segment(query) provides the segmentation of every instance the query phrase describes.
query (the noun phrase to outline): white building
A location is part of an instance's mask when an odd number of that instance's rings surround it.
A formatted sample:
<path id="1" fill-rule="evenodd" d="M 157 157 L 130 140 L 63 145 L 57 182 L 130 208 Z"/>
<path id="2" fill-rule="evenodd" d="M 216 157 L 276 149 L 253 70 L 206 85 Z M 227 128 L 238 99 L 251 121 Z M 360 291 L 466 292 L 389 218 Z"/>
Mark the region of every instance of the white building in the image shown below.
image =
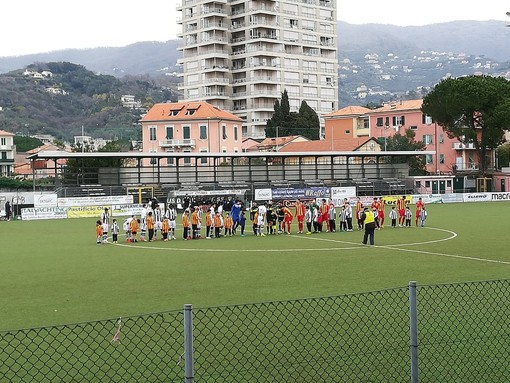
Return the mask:
<path id="1" fill-rule="evenodd" d="M 184 101 L 206 101 L 221 109 L 230 111 L 245 121 L 243 125 L 243 137 L 264 137 L 265 122 L 273 115 L 275 101 L 280 99 L 284 89 L 288 93 L 291 110 L 297 112 L 303 100 L 320 115 L 338 109 L 338 81 L 336 0 L 183 0 L 177 8 L 181 13 L 182 34 L 180 32 L 182 57 L 179 62 L 183 67 L 183 81 L 180 87 Z"/>
<path id="2" fill-rule="evenodd" d="M 14 160 L 16 152 L 14 141 L 14 134 L 1 130 L 0 131 L 0 176 L 11 176 L 14 172 Z"/>

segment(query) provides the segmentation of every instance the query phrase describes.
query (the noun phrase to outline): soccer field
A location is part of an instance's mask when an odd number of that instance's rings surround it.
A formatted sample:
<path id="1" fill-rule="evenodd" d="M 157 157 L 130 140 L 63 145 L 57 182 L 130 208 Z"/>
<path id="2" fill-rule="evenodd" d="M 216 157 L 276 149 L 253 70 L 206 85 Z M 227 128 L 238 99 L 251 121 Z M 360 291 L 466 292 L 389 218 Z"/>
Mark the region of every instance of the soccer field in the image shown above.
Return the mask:
<path id="1" fill-rule="evenodd" d="M 157 242 L 146 243 L 95 245 L 95 219 L 82 219 L 0 222 L 2 242 L 0 277 L 1 330 L 81 322 L 178 309 L 187 303 L 203 307 L 328 296 L 406 286 L 411 279 L 417 281 L 418 285 L 499 279 L 507 279 L 510 275 L 510 252 L 508 248 L 508 234 L 510 230 L 510 202 L 428 205 L 427 228 L 389 228 L 387 221 L 384 229 L 376 232 L 376 247 L 361 246 L 362 232 L 341 232 L 310 235 L 297 234 L 261 237 L 254 237 L 247 223 L 247 235 L 208 240 Z"/>

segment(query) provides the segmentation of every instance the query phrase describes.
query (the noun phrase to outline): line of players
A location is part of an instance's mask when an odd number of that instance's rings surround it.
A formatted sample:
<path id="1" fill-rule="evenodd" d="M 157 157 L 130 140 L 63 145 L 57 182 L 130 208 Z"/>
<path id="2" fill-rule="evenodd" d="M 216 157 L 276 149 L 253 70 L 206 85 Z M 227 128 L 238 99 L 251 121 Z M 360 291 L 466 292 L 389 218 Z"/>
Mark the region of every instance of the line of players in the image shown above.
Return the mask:
<path id="1" fill-rule="evenodd" d="M 298 199 L 294 206 L 294 212 L 284 204 L 267 202 L 259 205 L 254 201 L 249 209 L 249 217 L 253 224 L 253 234 L 259 236 L 279 234 L 290 234 L 292 221 L 296 217 L 298 228 L 297 234 L 305 233 L 336 232 L 337 209 L 331 200 L 322 199 L 320 204 L 313 202 L 306 204 Z M 177 213 L 175 206 L 171 204 L 163 211 L 158 203 L 152 206 L 144 204 L 139 220 L 134 215 L 124 220 L 123 227 L 127 242 L 148 241 L 157 240 L 158 230 L 163 241 L 175 240 Z M 246 220 L 244 203 L 237 199 L 230 205 L 231 209 L 224 217 L 223 204 L 213 204 L 205 214 L 206 239 L 217 238 L 235 235 L 239 228 L 241 236 L 245 235 Z M 201 238 L 202 221 L 201 217 L 203 213 L 200 207 L 193 206 L 186 209 L 182 216 L 183 239 L 188 240 Z M 412 213 L 405 196 L 402 196 L 391 209 L 389 216 L 392 227 L 411 227 Z M 105 208 L 100 220 L 96 221 L 96 230 L 97 244 L 107 242 L 109 229 L 111 229 L 113 243 L 117 243 L 120 229 L 115 218 L 110 226 L 109 208 Z M 340 231 L 353 231 L 353 210 L 346 197 L 338 213 Z M 370 206 L 374 215 L 377 229 L 383 228 L 385 220 L 385 203 L 383 199 L 375 197 Z M 423 201 L 420 197 L 416 204 L 415 225 L 424 226 L 427 215 Z M 364 206 L 359 196 L 356 201 L 354 215 L 357 221 L 358 230 L 362 230 L 364 226 L 362 215 Z"/>

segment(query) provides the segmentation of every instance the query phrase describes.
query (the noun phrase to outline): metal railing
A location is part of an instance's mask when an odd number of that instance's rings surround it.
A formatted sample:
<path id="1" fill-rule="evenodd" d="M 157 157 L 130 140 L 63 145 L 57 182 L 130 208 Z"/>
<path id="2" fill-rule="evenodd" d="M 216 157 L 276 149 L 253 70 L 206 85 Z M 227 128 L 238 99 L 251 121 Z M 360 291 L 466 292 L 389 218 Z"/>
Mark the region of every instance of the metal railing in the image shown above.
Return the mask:
<path id="1" fill-rule="evenodd" d="M 14 383 L 30 381 L 39 382 L 182 382 L 322 382 L 397 382 L 407 383 L 451 381 L 467 383 L 510 381 L 510 280 L 492 281 L 417 287 L 412 281 L 408 287 L 342 296 L 198 309 L 186 304 L 183 312 L 169 312 L 128 318 L 53 327 L 0 332 L 0 381 Z"/>

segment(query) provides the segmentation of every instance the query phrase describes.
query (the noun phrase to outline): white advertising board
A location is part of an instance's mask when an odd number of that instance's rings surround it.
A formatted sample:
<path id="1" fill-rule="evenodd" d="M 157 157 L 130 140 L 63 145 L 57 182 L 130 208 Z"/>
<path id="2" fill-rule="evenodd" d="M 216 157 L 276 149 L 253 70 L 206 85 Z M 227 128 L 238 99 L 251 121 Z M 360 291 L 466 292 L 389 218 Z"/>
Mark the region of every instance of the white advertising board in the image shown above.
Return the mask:
<path id="1" fill-rule="evenodd" d="M 56 207 L 58 201 L 57 194 L 51 193 L 53 194 L 34 194 L 34 206 L 37 207 Z"/>
<path id="2" fill-rule="evenodd" d="M 272 200 L 272 190 L 268 188 L 266 189 L 255 189 L 255 193 L 254 198 L 255 201 L 265 201 Z"/>
<path id="3" fill-rule="evenodd" d="M 114 205 L 113 204 L 111 213 L 113 217 L 122 216 L 142 215 L 141 214 L 143 208 L 143 204 L 126 204 L 124 205 Z"/>
<path id="4" fill-rule="evenodd" d="M 33 208 L 25 208 L 21 209 L 22 220 L 32 220 L 53 219 L 62 219 L 67 218 L 67 207 L 35 207 Z"/>
<path id="5" fill-rule="evenodd" d="M 94 206 L 98 206 L 118 204 L 133 204 L 133 195 L 122 195 L 120 196 L 98 196 L 82 197 L 62 198 L 58 198 L 58 206 L 61 207 Z"/>

